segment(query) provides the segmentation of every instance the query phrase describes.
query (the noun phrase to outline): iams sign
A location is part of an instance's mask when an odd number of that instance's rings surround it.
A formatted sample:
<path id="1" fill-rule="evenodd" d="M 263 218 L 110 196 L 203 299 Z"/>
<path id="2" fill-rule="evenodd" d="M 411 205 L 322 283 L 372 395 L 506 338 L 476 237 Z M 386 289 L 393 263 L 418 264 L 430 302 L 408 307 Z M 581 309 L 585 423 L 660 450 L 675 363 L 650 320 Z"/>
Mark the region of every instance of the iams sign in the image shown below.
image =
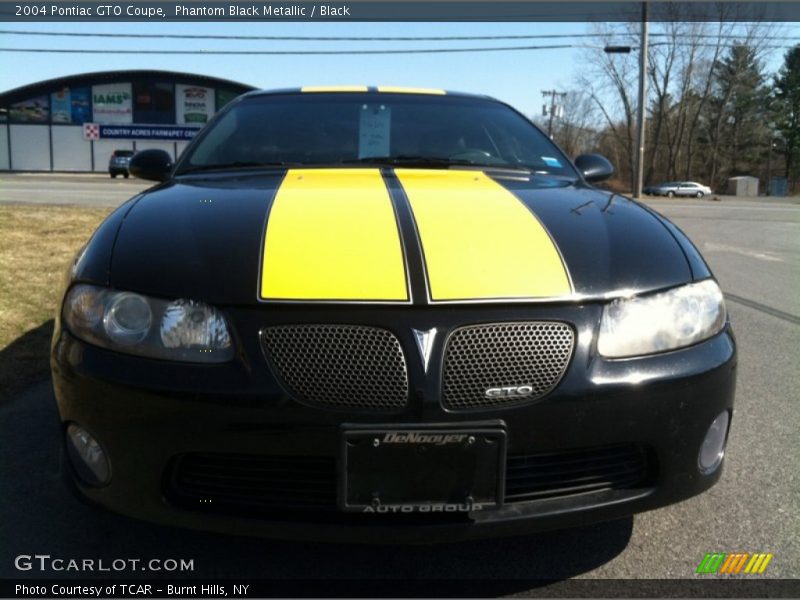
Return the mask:
<path id="1" fill-rule="evenodd" d="M 94 103 L 101 104 L 123 104 L 129 100 L 130 96 L 126 93 L 111 93 L 109 94 L 94 94 L 93 99 Z"/>

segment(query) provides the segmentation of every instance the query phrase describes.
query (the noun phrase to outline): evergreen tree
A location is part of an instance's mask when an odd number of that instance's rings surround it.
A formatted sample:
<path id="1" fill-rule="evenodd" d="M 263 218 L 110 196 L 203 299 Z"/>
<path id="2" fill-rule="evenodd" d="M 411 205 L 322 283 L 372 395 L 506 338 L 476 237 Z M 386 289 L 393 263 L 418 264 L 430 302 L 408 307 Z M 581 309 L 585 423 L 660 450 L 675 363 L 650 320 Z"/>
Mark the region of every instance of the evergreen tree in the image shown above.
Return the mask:
<path id="1" fill-rule="evenodd" d="M 754 48 L 746 45 L 736 44 L 731 47 L 729 53 L 722 59 L 716 72 L 718 99 L 721 122 L 720 134 L 721 150 L 728 168 L 727 176 L 756 175 L 762 161 L 769 134 L 766 125 L 766 111 L 768 92 L 765 86 L 765 78 L 762 65 Z"/>
<path id="2" fill-rule="evenodd" d="M 788 51 L 785 56 L 784 63 L 775 79 L 774 102 L 773 106 L 776 113 L 775 123 L 783 141 L 783 147 L 779 147 L 785 157 L 785 175 L 793 185 L 792 190 L 796 189 L 800 168 L 800 44 Z"/>

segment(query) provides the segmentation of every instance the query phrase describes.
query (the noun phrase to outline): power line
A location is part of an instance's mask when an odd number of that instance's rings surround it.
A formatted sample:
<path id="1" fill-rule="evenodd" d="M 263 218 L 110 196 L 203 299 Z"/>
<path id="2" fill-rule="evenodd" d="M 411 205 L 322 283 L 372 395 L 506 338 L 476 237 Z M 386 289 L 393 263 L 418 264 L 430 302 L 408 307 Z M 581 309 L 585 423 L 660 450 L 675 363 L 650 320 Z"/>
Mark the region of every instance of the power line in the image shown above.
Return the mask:
<path id="1" fill-rule="evenodd" d="M 241 40 L 252 41 L 256 40 L 273 41 L 392 41 L 475 41 L 508 40 L 605 38 L 605 36 L 591 33 L 559 34 L 492 35 L 482 36 L 273 36 L 237 35 L 179 34 L 128 33 L 88 32 L 52 32 L 25 30 L 0 30 L 0 34 L 13 35 L 55 37 L 86 37 L 142 39 L 188 39 Z M 746 36 L 731 34 L 692 34 L 692 38 L 707 39 L 744 39 Z M 800 42 L 800 38 L 793 36 L 769 36 L 773 40 Z M 654 33 L 649 37 L 669 37 L 673 35 L 669 33 Z M 621 34 L 612 34 L 611 37 L 619 37 Z"/>
<path id="2" fill-rule="evenodd" d="M 586 44 L 558 44 L 554 45 L 451 48 L 393 49 L 316 50 L 218 50 L 214 49 L 180 50 L 130 49 L 26 48 L 0 48 L 0 52 L 15 53 L 91 54 L 113 54 L 170 55 L 264 55 L 287 56 L 299 55 L 303 56 L 340 55 L 396 55 L 419 54 L 440 54 L 525 51 L 571 49 L 588 49 L 603 50 L 605 47 Z M 788 45 L 763 45 L 760 49 L 789 49 L 795 47 Z M 705 47 L 714 48 L 719 46 L 714 44 L 693 44 L 694 47 Z M 670 45 L 663 42 L 650 44 L 651 47 Z M 733 44 L 721 44 L 720 47 L 733 47 Z M 638 50 L 637 46 L 631 46 L 631 50 Z"/>
<path id="3" fill-rule="evenodd" d="M 393 49 L 367 50 L 363 49 L 345 50 L 199 50 L 108 49 L 64 49 L 42 48 L 0 48 L 0 52 L 25 53 L 55 53 L 78 54 L 144 54 L 175 55 L 351 55 L 406 54 L 459 53 L 544 50 L 583 48 L 603 49 L 602 47 L 586 45 L 559 44 L 561 45 L 523 46 L 456 48 Z"/>
<path id="4" fill-rule="evenodd" d="M 732 48 L 737 46 L 737 44 L 695 44 L 687 42 L 679 45 L 692 46 L 696 48 L 718 48 L 716 47 Z M 792 45 L 758 45 L 759 49 L 773 50 L 778 49 L 790 49 L 796 47 Z M 660 47 L 672 45 L 670 43 L 664 42 L 657 42 L 649 44 L 650 47 L 658 46 Z"/>
<path id="5" fill-rule="evenodd" d="M 592 34 L 554 34 L 479 36 L 340 36 L 266 36 L 244 35 L 166 34 L 117 33 L 95 32 L 82 33 L 78 32 L 49 32 L 0 30 L 0 34 L 36 36 L 81 37 L 168 39 L 198 39 L 287 41 L 475 41 L 498 40 L 548 39 L 598 37 Z"/>

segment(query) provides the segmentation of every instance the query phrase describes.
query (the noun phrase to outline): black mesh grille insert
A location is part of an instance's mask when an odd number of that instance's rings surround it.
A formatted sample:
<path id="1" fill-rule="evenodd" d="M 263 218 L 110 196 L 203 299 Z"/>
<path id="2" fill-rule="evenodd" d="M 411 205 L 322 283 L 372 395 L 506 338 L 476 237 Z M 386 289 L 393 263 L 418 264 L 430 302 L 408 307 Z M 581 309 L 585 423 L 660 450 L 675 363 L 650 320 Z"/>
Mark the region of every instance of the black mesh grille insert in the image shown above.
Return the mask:
<path id="1" fill-rule="evenodd" d="M 512 503 L 567 496 L 610 489 L 623 489 L 643 486 L 651 477 L 651 461 L 643 447 L 632 444 L 586 449 L 571 450 L 522 456 L 509 456 L 507 460 L 506 479 L 506 503 Z"/>
<path id="2" fill-rule="evenodd" d="M 165 479 L 167 498 L 175 504 L 194 509 L 227 514 L 308 519 L 337 511 L 337 468 L 335 458 L 320 456 L 285 456 L 224 453 L 193 453 L 178 456 L 167 471 Z M 618 444 L 611 446 L 565 450 L 527 455 L 511 455 L 507 458 L 505 502 L 511 504 L 566 497 L 608 490 L 638 489 L 651 484 L 656 474 L 655 460 L 650 449 L 636 444 Z M 348 515 L 347 518 L 357 518 L 363 515 Z"/>
<path id="3" fill-rule="evenodd" d="M 554 388 L 562 378 L 573 352 L 575 338 L 573 329 L 565 323 L 553 322 L 517 322 L 467 326 L 455 330 L 448 339 L 445 351 L 443 379 L 443 404 L 450 409 L 477 409 L 494 406 L 502 406 L 529 401 L 542 397 Z M 519 388 L 523 390 L 495 391 L 507 387 Z M 487 395 L 487 390 L 495 390 L 494 395 Z"/>
<path id="4" fill-rule="evenodd" d="M 273 508 L 314 509 L 335 507 L 337 486 L 335 458 L 329 457 L 274 456 L 210 453 L 183 454 L 176 461 L 168 483 L 167 496 L 175 503 L 200 509 L 227 512 L 232 509 L 261 508 Z"/>
<path id="5" fill-rule="evenodd" d="M 408 399 L 408 379 L 405 358 L 398 340 L 394 334 L 384 329 L 354 325 L 292 325 L 266 328 L 261 335 L 264 349 L 278 376 L 293 395 L 300 401 L 337 408 L 354 408 L 381 411 L 399 410 L 406 406 Z"/>

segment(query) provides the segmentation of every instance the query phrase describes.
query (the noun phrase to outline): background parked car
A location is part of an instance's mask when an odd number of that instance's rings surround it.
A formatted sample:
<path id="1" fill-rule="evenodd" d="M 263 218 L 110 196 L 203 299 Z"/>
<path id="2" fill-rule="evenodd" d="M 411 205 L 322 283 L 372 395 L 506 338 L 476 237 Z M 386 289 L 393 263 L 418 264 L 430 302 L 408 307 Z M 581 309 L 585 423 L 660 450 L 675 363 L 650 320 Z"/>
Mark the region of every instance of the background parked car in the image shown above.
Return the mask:
<path id="1" fill-rule="evenodd" d="M 648 194 L 653 195 L 659 195 L 671 197 L 678 196 L 688 196 L 700 198 L 706 195 L 710 195 L 713 193 L 710 187 L 701 184 L 696 182 L 683 181 L 681 182 L 669 182 L 645 187 L 643 191 Z"/>
<path id="2" fill-rule="evenodd" d="M 128 179 L 129 175 L 128 165 L 131 158 L 134 154 L 134 152 L 130 150 L 115 150 L 112 154 L 109 163 L 109 173 L 112 178 L 116 178 L 117 175 L 122 175 Z"/>

